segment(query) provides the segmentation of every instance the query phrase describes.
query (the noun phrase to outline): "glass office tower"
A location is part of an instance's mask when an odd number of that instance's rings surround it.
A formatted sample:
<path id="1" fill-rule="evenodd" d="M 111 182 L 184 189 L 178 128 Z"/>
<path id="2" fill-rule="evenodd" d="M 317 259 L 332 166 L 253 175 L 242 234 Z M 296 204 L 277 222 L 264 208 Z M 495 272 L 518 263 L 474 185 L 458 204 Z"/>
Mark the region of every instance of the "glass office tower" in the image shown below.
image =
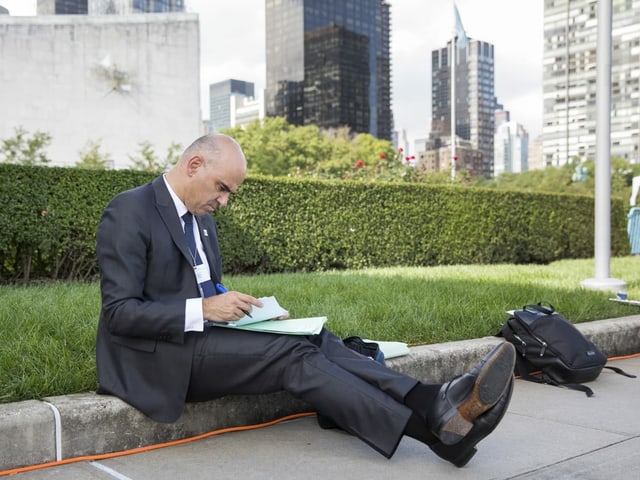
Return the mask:
<path id="1" fill-rule="evenodd" d="M 493 177 L 495 119 L 494 114 L 497 107 L 494 91 L 494 46 L 487 42 L 470 39 L 466 48 L 457 48 L 455 76 L 456 134 L 459 138 L 470 141 L 472 146 L 482 154 L 482 174 L 487 178 Z M 431 65 L 432 69 L 432 128 L 439 137 L 451 137 L 451 65 L 450 61 L 451 41 L 447 47 L 432 51 Z"/>
<path id="2" fill-rule="evenodd" d="M 88 0 L 38 0 L 37 8 L 39 14 L 61 14 L 59 15 L 76 14 L 84 15 L 88 14 Z"/>
<path id="3" fill-rule="evenodd" d="M 56 14 L 62 15 L 73 14 L 89 14 L 93 15 L 110 14 L 147 13 L 176 12 L 185 12 L 184 0 L 37 0 L 37 12 L 39 15 Z"/>
<path id="4" fill-rule="evenodd" d="M 355 132 L 369 133 L 379 138 L 390 139 L 393 127 L 391 107 L 390 56 L 390 20 L 389 5 L 383 0 L 266 0 L 266 108 L 268 116 L 283 116 L 291 123 L 298 125 L 315 124 L 323 128 L 335 128 L 347 125 Z"/>
<path id="5" fill-rule="evenodd" d="M 254 97 L 254 83 L 235 79 L 229 79 L 209 85 L 210 110 L 210 123 L 209 127 L 210 131 L 215 132 L 232 126 L 231 118 L 232 114 L 231 109 L 231 96 L 238 96 L 250 98 Z"/>
<path id="6" fill-rule="evenodd" d="M 598 0 L 545 0 L 544 12 L 543 115 L 543 163 L 548 166 L 560 166 L 569 163 L 575 158 L 582 160 L 595 160 L 596 150 L 596 79 L 597 75 L 596 56 L 598 22 L 597 13 Z M 640 1 L 612 0 L 611 112 L 611 156 L 622 158 L 632 163 L 640 163 Z"/>
<path id="7" fill-rule="evenodd" d="M 135 11 L 147 13 L 178 12 L 184 12 L 184 0 L 132 0 L 132 6 Z"/>

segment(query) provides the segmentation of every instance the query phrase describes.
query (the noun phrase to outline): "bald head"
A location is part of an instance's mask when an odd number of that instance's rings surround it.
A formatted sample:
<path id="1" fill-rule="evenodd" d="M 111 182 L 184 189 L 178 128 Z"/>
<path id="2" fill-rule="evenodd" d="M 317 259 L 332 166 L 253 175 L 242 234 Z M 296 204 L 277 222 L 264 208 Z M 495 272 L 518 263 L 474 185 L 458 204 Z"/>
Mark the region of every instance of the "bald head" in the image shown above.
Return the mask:
<path id="1" fill-rule="evenodd" d="M 239 144 L 232 138 L 223 134 L 209 134 L 199 138 L 186 148 L 177 164 L 167 173 L 166 178 L 170 186 L 182 201 L 190 212 L 198 215 L 213 211 L 219 206 L 225 206 L 231 194 L 235 193 L 244 180 L 246 173 L 246 159 Z"/>
<path id="2" fill-rule="evenodd" d="M 188 159 L 196 155 L 202 156 L 207 164 L 218 164 L 223 161 L 238 161 L 242 167 L 246 169 L 246 160 L 240 146 L 235 139 L 227 135 L 216 133 L 203 136 L 197 139 L 190 145 L 186 148 L 181 157 L 180 161 L 188 161 Z"/>

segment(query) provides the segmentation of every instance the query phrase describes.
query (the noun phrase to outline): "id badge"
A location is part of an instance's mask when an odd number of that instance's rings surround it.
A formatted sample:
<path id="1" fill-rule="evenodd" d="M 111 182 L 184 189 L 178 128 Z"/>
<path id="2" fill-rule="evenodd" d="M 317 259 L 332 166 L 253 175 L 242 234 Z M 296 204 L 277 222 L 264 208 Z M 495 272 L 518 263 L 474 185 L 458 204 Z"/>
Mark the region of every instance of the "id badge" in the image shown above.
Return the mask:
<path id="1" fill-rule="evenodd" d="M 203 282 L 208 281 L 211 279 L 209 270 L 204 263 L 201 264 L 193 266 L 197 281 L 198 284 L 202 284 Z"/>

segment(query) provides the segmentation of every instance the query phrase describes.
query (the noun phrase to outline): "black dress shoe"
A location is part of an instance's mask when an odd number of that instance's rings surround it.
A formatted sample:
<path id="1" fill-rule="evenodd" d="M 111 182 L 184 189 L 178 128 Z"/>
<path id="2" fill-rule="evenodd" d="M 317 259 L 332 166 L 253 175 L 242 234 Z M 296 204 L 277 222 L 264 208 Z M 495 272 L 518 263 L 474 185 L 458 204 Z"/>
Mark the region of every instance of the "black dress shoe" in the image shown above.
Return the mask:
<path id="1" fill-rule="evenodd" d="M 512 344 L 503 341 L 497 346 L 467 373 L 443 385 L 434 404 L 427 412 L 427 420 L 433 434 L 445 445 L 451 445 L 460 441 L 470 432 L 474 425 L 474 420 L 495 405 L 501 398 L 512 380 L 515 361 L 515 350 Z"/>
<path id="2" fill-rule="evenodd" d="M 446 445 L 440 442 L 430 445 L 431 450 L 442 458 L 452 463 L 459 468 L 464 467 L 477 452 L 476 445 L 493 431 L 504 417 L 511 399 L 514 383 L 513 378 L 504 394 L 496 404 L 485 413 L 475 419 L 473 428 L 470 431 L 462 440 L 454 445 Z"/>

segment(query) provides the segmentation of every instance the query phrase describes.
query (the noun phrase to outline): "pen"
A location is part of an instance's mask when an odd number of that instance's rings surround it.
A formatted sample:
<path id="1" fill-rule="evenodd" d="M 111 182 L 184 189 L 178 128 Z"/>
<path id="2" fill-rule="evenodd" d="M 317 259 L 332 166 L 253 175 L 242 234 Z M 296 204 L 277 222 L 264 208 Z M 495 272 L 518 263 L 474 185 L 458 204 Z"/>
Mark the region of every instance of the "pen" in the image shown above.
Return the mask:
<path id="1" fill-rule="evenodd" d="M 227 293 L 228 291 L 224 285 L 220 283 L 216 283 L 215 286 L 216 291 L 220 294 Z M 249 311 L 242 309 L 243 313 L 250 318 L 253 318 Z"/>

